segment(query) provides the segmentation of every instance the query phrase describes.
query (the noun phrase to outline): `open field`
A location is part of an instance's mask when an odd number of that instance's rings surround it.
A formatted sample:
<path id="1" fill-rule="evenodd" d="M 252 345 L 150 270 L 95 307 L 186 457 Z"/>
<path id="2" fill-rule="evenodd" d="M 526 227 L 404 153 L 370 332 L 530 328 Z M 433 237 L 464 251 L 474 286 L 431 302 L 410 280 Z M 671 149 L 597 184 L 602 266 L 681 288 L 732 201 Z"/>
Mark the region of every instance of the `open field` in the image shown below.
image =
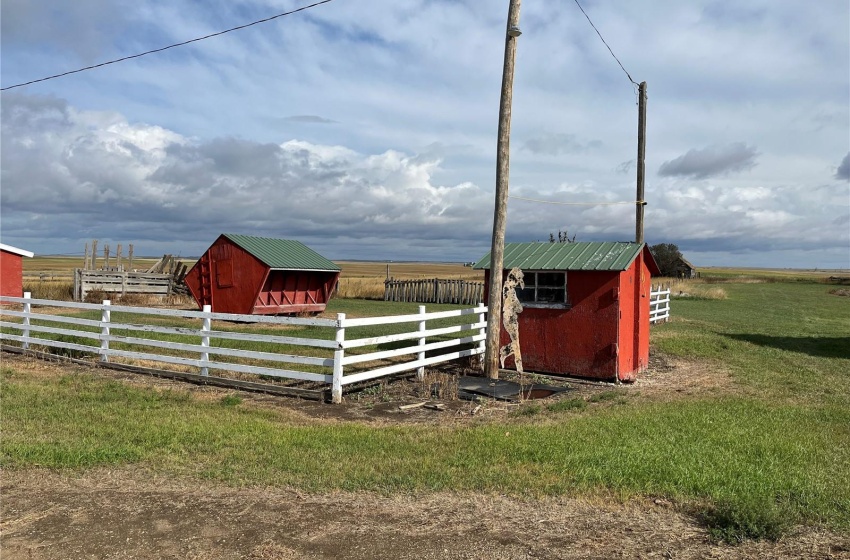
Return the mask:
<path id="1" fill-rule="evenodd" d="M 378 277 L 385 278 L 389 266 L 389 276 L 396 278 L 413 278 L 430 277 L 476 279 L 483 279 L 483 272 L 465 266 L 461 263 L 415 262 L 390 262 L 338 261 L 337 264 L 343 269 L 342 276 L 351 278 L 364 277 Z M 60 276 L 71 276 L 74 269 L 82 266 L 82 257 L 52 256 L 36 256 L 31 259 L 24 259 L 24 276 L 29 277 L 37 277 L 41 274 Z M 135 257 L 133 266 L 140 269 L 151 267 L 159 258 Z M 179 259 L 190 267 L 196 262 L 196 258 Z M 97 263 L 102 264 L 102 257 Z M 123 263 L 128 262 L 125 256 Z"/>
<path id="2" fill-rule="evenodd" d="M 736 281 L 750 279 L 760 279 L 768 281 L 825 281 L 831 277 L 841 277 L 850 278 L 850 270 L 846 269 L 786 269 L 752 268 L 706 267 L 701 267 L 700 271 L 702 278 L 710 281 L 714 279 L 729 281 Z"/>
<path id="3" fill-rule="evenodd" d="M 342 267 L 338 296 L 345 298 L 383 299 L 385 281 L 388 268 L 390 276 L 397 279 L 437 278 L 446 279 L 458 279 L 483 281 L 483 272 L 466 267 L 462 263 L 368 262 L 355 262 L 341 261 L 337 263 Z M 32 259 L 24 259 L 24 289 L 31 292 L 37 298 L 68 300 L 72 297 L 73 290 L 72 286 L 73 270 L 81 266 L 83 260 L 79 257 L 65 257 L 37 256 Z M 134 268 L 147 268 L 153 265 L 158 259 L 144 258 L 146 259 L 134 259 Z M 183 259 L 184 263 L 191 267 L 194 263 L 194 259 Z"/>
<path id="4" fill-rule="evenodd" d="M 13 485 L 4 489 L 5 510 L 21 512 L 4 536 L 24 558 L 28 546 L 43 558 L 61 557 L 69 539 L 84 549 L 87 537 L 67 525 L 67 518 L 92 519 L 129 507 L 152 532 L 158 515 L 186 533 L 163 529 L 184 557 L 190 545 L 204 545 L 194 558 L 215 558 L 215 535 L 194 532 L 164 512 L 197 500 L 241 512 L 240 526 L 285 513 L 296 495 L 303 505 L 291 511 L 316 520 L 272 543 L 255 534 L 250 546 L 228 550 L 230 558 L 304 558 L 316 555 L 314 535 L 339 534 L 342 542 L 324 551 L 326 557 L 369 557 L 382 549 L 397 557 L 476 558 L 531 558 L 610 557 L 624 550 L 626 557 L 792 557 L 837 558 L 850 555 L 850 405 L 850 298 L 829 294 L 830 286 L 814 282 L 770 283 L 725 283 L 726 299 L 680 299 L 673 302 L 673 321 L 652 328 L 653 353 L 673 365 L 650 372 L 635 384 L 593 394 L 569 393 L 557 401 L 530 402 L 516 408 L 488 404 L 473 418 L 468 407 L 455 407 L 452 414 L 420 411 L 412 415 L 397 410 L 399 396 L 382 386 L 337 408 L 281 399 L 242 397 L 168 383 L 142 384 L 104 372 L 16 358 L 3 361 L 4 436 L 0 446 L 0 461 Z M 733 542 L 757 537 L 779 541 L 733 548 L 713 543 L 709 536 Z M 38 528 L 59 532 L 53 544 L 38 548 Z M 413 511 L 428 511 L 443 521 L 430 525 Z M 555 524 L 526 525 L 528 519 L 563 520 Z M 119 552 L 103 542 L 100 557 Z M 260 508 L 253 489 L 270 498 Z M 262 556 L 256 551 L 262 544 L 277 555 Z M 231 528 L 229 540 L 249 537 Z M 126 537 L 153 539 L 133 532 L 128 526 Z"/>

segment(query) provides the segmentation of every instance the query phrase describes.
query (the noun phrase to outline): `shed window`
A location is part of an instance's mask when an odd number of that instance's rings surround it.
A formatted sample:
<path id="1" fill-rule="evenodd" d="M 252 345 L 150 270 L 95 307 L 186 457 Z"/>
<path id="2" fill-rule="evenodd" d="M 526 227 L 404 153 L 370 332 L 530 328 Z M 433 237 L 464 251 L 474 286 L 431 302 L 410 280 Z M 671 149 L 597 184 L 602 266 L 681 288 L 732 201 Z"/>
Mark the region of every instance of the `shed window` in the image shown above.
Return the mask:
<path id="1" fill-rule="evenodd" d="M 515 289 L 520 303 L 543 307 L 549 306 L 560 307 L 567 305 L 566 290 L 566 272 L 524 272 L 524 289 Z"/>

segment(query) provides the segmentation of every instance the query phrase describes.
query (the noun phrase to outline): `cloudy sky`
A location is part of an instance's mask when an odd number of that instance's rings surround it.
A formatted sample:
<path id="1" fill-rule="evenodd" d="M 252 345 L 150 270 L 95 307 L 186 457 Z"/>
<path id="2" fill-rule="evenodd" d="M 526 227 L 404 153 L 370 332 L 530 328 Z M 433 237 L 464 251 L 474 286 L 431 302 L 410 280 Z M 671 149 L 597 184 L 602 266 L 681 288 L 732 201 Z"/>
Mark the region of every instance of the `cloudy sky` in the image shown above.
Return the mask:
<path id="1" fill-rule="evenodd" d="M 198 255 L 222 232 L 300 239 L 331 259 L 471 261 L 489 251 L 494 201 L 496 135 L 508 0 L 336 0 L 306 11 L 187 46 L 2 93 L 1 241 L 42 254 L 81 254 L 86 240 L 135 246 L 136 255 Z M 634 80 L 648 82 L 646 241 L 676 243 L 695 265 L 850 268 L 850 4 L 845 0 L 582 0 L 582 5 Z M 507 241 L 547 240 L 550 232 L 566 229 L 580 240 L 633 240 L 637 114 L 635 89 L 572 0 L 526 0 L 522 7 L 514 87 L 510 195 L 560 203 L 625 203 L 582 207 L 509 199 Z M 307 5 L 311 0 L 2 0 L 2 88 L 186 40 Z"/>

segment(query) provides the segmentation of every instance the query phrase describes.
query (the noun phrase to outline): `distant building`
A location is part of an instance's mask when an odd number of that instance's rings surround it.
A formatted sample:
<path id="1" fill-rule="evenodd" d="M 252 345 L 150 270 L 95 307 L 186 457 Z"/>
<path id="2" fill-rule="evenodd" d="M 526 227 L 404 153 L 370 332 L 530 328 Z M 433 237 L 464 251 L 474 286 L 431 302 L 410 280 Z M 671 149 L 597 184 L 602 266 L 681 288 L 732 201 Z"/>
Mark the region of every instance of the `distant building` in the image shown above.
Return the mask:
<path id="1" fill-rule="evenodd" d="M 14 297 L 23 297 L 23 257 L 32 258 L 35 253 L 0 243 L 0 295 Z"/>
<path id="2" fill-rule="evenodd" d="M 221 234 L 186 275 L 185 282 L 200 307 L 211 305 L 213 312 L 244 314 L 275 314 L 316 313 L 324 311 L 339 277 L 341 268 L 299 241 L 232 234 Z"/>
<path id="3" fill-rule="evenodd" d="M 647 368 L 649 357 L 649 328 L 651 277 L 661 275 L 658 266 L 645 244 L 614 242 L 536 243 L 506 243 L 504 251 L 504 278 L 512 268 L 520 268 L 524 275 L 524 289 L 516 289 L 517 296 L 524 309 L 518 316 L 520 345 L 524 370 L 533 372 L 553 373 L 608 380 L 633 381 L 639 372 Z M 485 270 L 485 283 L 489 292 L 490 258 L 489 252 L 473 268 Z M 503 327 L 501 334 L 501 346 L 511 341 Z M 514 361 L 510 356 L 505 364 L 508 368 Z"/>
<path id="4" fill-rule="evenodd" d="M 682 279 L 691 279 L 699 277 L 699 273 L 693 265 L 683 257 L 680 256 L 676 261 L 674 266 L 677 278 Z"/>

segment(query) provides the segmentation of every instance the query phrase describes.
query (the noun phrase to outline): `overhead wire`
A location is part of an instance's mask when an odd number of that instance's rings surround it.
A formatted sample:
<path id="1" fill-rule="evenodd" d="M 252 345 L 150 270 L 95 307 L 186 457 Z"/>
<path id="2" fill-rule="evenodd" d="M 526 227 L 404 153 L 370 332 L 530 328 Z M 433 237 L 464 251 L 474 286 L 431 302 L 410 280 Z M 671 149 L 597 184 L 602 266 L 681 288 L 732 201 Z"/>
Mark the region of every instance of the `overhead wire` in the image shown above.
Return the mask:
<path id="1" fill-rule="evenodd" d="M 595 206 L 618 205 L 640 205 L 645 203 L 641 201 L 629 201 L 607 202 L 566 202 L 546 200 L 523 197 L 513 195 L 509 195 L 508 198 L 532 202 L 549 204 L 573 206 Z"/>
<path id="2" fill-rule="evenodd" d="M 578 0 L 574 0 L 574 1 L 584 15 L 587 20 L 609 51 L 612 56 L 616 61 L 628 78 L 633 85 L 638 86 L 639 84 L 633 80 L 630 75 L 613 51 L 587 14 L 581 5 Z"/>
<path id="3" fill-rule="evenodd" d="M 332 1 L 334 0 L 321 0 L 309 5 L 305 6 L 286 12 L 281 13 L 249 23 L 174 44 L 140 53 L 73 70 L 5 87 L 0 88 L 0 91 L 4 91 L 54 79 L 69 75 L 86 71 L 160 52 L 177 47 L 200 41 L 270 21 L 312 8 Z"/>

